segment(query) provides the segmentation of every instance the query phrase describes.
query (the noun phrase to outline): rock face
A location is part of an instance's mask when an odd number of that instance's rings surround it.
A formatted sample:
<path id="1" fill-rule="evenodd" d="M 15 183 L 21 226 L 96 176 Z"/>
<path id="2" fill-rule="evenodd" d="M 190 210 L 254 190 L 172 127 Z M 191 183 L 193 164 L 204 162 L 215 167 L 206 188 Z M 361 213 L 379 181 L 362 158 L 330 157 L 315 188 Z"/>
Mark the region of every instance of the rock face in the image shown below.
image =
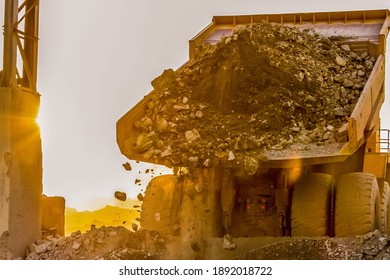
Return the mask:
<path id="1" fill-rule="evenodd" d="M 128 142 L 147 160 L 155 158 L 169 166 L 208 166 L 225 165 L 229 167 L 242 166 L 248 157 L 253 162 L 259 162 L 266 159 L 266 151 L 282 150 L 294 144 L 313 144 L 317 146 L 330 144 L 347 139 L 338 139 L 336 131 L 347 122 L 376 60 L 365 53 L 359 55 L 351 51 L 347 45 L 339 47 L 328 38 L 323 37 L 312 30 L 301 31 L 295 28 L 274 24 L 261 23 L 236 29 L 231 36 L 224 38 L 216 45 L 204 45 L 198 48 L 196 58 L 177 71 L 167 70 L 152 82 L 154 88 L 144 116 L 135 123 L 138 134 L 135 142 Z"/>

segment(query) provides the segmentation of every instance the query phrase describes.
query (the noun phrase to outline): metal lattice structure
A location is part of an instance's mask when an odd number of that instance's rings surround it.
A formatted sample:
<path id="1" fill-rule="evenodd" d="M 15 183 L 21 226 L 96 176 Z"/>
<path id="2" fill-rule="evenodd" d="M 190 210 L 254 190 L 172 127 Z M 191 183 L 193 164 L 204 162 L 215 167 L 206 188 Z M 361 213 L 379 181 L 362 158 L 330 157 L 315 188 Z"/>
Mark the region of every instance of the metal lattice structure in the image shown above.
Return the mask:
<path id="1" fill-rule="evenodd" d="M 3 63 L 3 67 L 1 87 L 20 87 L 31 92 L 36 93 L 37 74 L 38 54 L 38 33 L 39 11 L 39 0 L 26 0 L 19 6 L 18 0 L 5 0 L 4 29 L 4 40 Z M 21 58 L 21 63 L 17 61 Z"/>

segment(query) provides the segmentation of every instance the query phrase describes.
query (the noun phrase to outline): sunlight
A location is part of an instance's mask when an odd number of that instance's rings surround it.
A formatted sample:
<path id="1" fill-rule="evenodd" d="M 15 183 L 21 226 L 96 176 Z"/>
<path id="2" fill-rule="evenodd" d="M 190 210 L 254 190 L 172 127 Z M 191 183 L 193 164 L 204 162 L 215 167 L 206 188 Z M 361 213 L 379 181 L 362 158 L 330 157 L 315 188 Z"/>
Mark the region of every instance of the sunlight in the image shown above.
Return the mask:
<path id="1" fill-rule="evenodd" d="M 42 132 L 43 122 L 42 112 L 40 109 L 38 113 L 38 114 L 35 120 L 36 123 L 39 127 Z"/>

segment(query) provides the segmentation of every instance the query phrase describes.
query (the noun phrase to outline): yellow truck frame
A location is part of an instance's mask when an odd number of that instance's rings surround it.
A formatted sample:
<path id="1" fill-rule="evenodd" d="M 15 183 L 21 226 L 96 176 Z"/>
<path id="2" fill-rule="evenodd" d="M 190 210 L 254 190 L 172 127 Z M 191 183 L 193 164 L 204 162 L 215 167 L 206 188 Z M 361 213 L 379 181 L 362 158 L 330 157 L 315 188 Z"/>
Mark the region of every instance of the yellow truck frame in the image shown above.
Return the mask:
<path id="1" fill-rule="evenodd" d="M 376 59 L 376 63 L 344 130 L 348 139 L 340 149 L 331 153 L 319 153 L 313 156 L 273 157 L 258 166 L 264 170 L 264 176 L 241 181 L 230 170 L 216 167 L 196 170 L 191 179 L 182 179 L 177 175 L 160 176 L 152 180 L 146 190 L 141 217 L 141 226 L 167 233 L 176 233 L 180 227 L 183 235 L 184 220 L 183 207 L 192 185 L 199 186 L 200 182 L 207 181 L 207 194 L 198 194 L 208 210 L 206 215 L 211 222 L 201 224 L 209 224 L 210 234 L 217 235 L 228 233 L 238 236 L 272 235 L 277 236 L 317 235 L 346 236 L 366 233 L 377 228 L 386 233 L 390 227 L 389 209 L 390 191 L 387 181 L 388 153 L 381 151 L 380 138 L 380 111 L 385 95 L 385 72 L 386 40 L 389 32 L 390 14 L 388 10 L 359 11 L 300 13 L 226 16 L 215 16 L 210 24 L 189 41 L 189 59 L 196 59 L 196 47 L 205 43 L 215 44 L 221 37 L 230 35 L 236 26 L 267 22 L 294 26 L 302 29 L 311 28 L 326 36 L 339 36 L 348 37 L 353 39 L 340 39 L 339 44 L 348 44 L 355 53 L 367 52 Z M 146 106 L 150 101 L 151 93 L 144 98 L 117 122 L 117 142 L 122 154 L 130 159 L 159 164 L 165 164 L 159 158 L 153 157 L 146 159 L 135 150 L 135 142 L 137 134 L 134 123 L 144 116 Z M 268 216 L 259 214 L 261 204 L 273 209 Z M 257 184 L 258 188 L 244 186 L 249 184 Z"/>

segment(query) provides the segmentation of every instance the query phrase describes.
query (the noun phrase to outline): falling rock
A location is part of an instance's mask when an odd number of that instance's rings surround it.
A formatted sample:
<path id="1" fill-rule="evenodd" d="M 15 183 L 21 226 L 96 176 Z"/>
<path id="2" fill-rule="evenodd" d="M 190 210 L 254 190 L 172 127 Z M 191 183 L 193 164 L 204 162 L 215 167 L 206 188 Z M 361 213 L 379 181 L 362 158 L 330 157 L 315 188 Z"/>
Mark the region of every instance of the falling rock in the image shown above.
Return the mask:
<path id="1" fill-rule="evenodd" d="M 206 159 L 203 163 L 203 166 L 208 167 L 212 166 L 211 165 L 211 163 L 210 159 Z"/>
<path id="2" fill-rule="evenodd" d="M 132 229 L 135 231 L 139 230 L 138 229 L 138 225 L 134 223 L 132 223 Z"/>
<path id="3" fill-rule="evenodd" d="M 142 193 L 139 193 L 137 196 L 137 198 L 139 201 L 143 201 L 144 199 L 144 197 Z"/>
<path id="4" fill-rule="evenodd" d="M 118 191 L 117 190 L 114 194 L 115 198 L 121 201 L 126 201 L 127 197 L 126 193 Z"/>
<path id="5" fill-rule="evenodd" d="M 347 63 L 346 59 L 342 58 L 344 57 L 338 56 L 337 56 L 335 60 L 335 63 L 338 65 L 343 67 L 346 66 Z"/>
<path id="6" fill-rule="evenodd" d="M 257 160 L 252 157 L 247 156 L 244 160 L 244 168 L 248 175 L 254 175 L 256 172 L 258 168 L 259 164 Z"/>
<path id="7" fill-rule="evenodd" d="M 127 162 L 121 165 L 126 169 L 124 170 L 131 171 L 132 170 L 131 166 L 129 162 Z"/>

